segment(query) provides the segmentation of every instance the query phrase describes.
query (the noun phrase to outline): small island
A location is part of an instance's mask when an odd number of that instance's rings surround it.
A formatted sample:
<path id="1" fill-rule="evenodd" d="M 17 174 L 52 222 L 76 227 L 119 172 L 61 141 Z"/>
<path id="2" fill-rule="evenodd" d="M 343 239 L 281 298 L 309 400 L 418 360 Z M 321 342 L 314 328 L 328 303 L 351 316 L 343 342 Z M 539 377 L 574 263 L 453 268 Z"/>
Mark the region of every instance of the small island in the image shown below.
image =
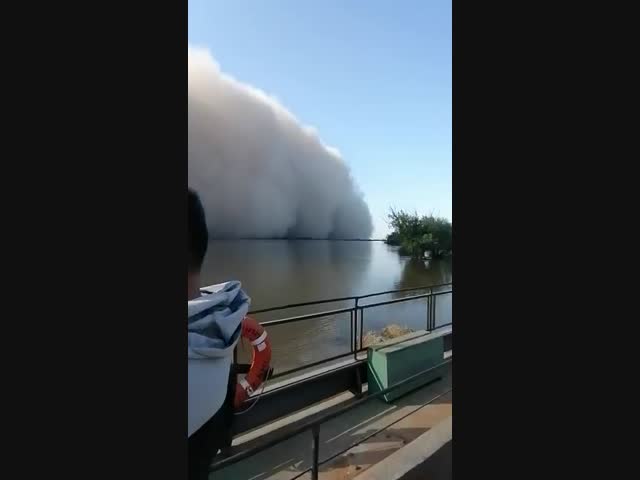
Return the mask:
<path id="1" fill-rule="evenodd" d="M 421 259 L 428 258 L 439 258 L 452 255 L 452 223 L 445 218 L 433 216 L 420 216 L 416 213 L 410 214 L 401 210 L 397 211 L 392 208 L 388 216 L 389 222 L 392 232 L 387 236 L 385 243 L 392 246 L 399 246 L 399 254 Z"/>

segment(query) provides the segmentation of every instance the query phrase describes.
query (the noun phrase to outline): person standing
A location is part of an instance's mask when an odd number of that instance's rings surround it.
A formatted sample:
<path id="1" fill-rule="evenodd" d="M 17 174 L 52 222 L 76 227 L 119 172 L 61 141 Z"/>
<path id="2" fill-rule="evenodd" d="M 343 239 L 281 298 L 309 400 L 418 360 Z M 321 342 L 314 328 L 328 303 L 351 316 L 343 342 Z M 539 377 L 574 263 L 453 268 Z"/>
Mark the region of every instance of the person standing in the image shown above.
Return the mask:
<path id="1" fill-rule="evenodd" d="M 207 288 L 207 292 L 201 291 L 200 274 L 209 241 L 204 209 L 197 194 L 189 188 L 188 213 L 188 444 L 188 479 L 193 480 L 208 479 L 211 462 L 220 449 L 228 445 L 233 416 L 233 406 L 237 388 L 235 377 L 232 373 L 233 351 L 242 333 L 242 323 L 249 310 L 250 299 L 241 288 L 240 282 L 233 281 Z"/>

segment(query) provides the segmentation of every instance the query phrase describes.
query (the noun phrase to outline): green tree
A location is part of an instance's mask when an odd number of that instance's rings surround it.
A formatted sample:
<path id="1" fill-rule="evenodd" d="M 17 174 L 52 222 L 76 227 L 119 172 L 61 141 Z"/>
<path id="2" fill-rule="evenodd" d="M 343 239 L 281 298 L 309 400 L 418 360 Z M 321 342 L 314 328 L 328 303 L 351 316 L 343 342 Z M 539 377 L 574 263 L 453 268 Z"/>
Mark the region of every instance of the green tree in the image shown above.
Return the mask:
<path id="1" fill-rule="evenodd" d="M 388 244 L 394 246 L 400 246 L 400 238 L 398 234 L 394 231 L 388 235 L 385 241 Z"/>
<path id="2" fill-rule="evenodd" d="M 428 251 L 434 259 L 452 253 L 452 224 L 447 219 L 430 215 L 421 217 L 416 213 L 410 214 L 401 210 L 397 211 L 392 208 L 388 216 L 392 232 L 387 238 L 387 244 L 400 246 L 400 254 L 419 258 L 423 258 Z"/>

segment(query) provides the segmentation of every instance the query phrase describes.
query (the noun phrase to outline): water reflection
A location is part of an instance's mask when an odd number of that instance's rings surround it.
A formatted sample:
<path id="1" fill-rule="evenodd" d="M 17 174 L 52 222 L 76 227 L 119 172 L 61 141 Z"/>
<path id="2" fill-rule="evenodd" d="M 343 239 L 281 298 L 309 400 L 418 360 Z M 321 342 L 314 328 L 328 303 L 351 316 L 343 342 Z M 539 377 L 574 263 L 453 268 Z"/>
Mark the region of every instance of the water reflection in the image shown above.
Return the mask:
<path id="1" fill-rule="evenodd" d="M 401 289 L 410 288 L 423 285 L 433 285 L 452 282 L 452 265 L 450 259 L 438 259 L 421 261 L 416 259 L 409 258 L 404 261 L 404 263 L 399 281 L 395 283 L 397 289 Z"/>

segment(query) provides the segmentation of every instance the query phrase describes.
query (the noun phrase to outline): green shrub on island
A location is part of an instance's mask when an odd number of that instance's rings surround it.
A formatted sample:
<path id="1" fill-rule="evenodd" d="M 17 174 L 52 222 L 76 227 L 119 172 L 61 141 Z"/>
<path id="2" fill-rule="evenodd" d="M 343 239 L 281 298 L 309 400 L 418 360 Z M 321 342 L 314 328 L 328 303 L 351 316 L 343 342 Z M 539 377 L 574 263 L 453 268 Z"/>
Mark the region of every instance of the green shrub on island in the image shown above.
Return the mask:
<path id="1" fill-rule="evenodd" d="M 389 223 L 393 230 L 387 237 L 386 243 L 395 246 L 399 246 L 399 254 L 422 259 L 428 254 L 433 258 L 438 258 L 452 254 L 452 223 L 445 218 L 432 216 L 420 216 L 416 213 L 409 214 L 401 210 L 397 211 L 392 209 L 388 216 Z"/>

